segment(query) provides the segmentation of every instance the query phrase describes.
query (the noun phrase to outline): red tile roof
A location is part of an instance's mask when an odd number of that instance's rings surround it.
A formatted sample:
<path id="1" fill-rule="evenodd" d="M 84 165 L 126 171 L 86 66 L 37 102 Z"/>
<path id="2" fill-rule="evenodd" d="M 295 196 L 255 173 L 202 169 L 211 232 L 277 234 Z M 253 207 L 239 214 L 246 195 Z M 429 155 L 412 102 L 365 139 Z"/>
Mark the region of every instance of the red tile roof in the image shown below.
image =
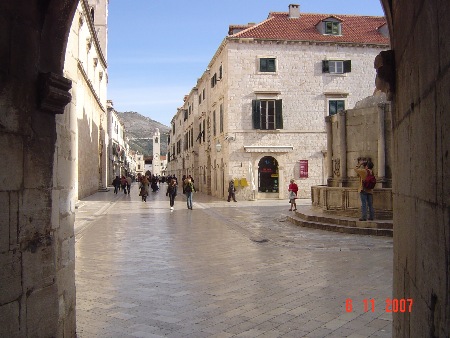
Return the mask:
<path id="1" fill-rule="evenodd" d="M 289 13 L 272 12 L 266 20 L 254 26 L 229 36 L 235 38 L 248 38 L 274 40 L 299 41 L 329 42 L 342 43 L 357 43 L 368 44 L 389 45 L 389 38 L 382 35 L 376 29 L 386 23 L 385 17 L 347 15 L 319 14 L 300 13 L 300 18 L 289 18 Z M 324 35 L 320 33 L 316 26 L 322 21 L 331 17 L 341 20 L 342 28 L 342 35 Z"/>

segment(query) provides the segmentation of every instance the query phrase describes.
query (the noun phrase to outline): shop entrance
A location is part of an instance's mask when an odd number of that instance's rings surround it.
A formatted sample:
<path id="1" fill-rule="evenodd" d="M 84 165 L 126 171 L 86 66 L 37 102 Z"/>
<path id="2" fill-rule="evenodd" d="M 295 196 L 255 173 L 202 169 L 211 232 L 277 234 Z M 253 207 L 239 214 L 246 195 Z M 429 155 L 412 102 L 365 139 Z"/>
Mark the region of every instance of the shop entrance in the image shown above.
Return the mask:
<path id="1" fill-rule="evenodd" d="M 278 163 L 276 159 L 270 156 L 265 156 L 259 161 L 258 168 L 258 191 L 264 193 L 278 193 L 279 189 L 279 180 Z"/>

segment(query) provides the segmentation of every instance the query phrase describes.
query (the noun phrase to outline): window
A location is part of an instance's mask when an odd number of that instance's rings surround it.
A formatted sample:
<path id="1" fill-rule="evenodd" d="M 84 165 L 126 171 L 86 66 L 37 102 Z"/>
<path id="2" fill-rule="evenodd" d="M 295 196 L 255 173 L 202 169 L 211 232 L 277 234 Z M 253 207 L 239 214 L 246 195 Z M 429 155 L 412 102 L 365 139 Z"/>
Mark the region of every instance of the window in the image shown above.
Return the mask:
<path id="1" fill-rule="evenodd" d="M 211 88 L 214 88 L 216 86 L 217 82 L 217 74 L 215 73 L 211 79 Z"/>
<path id="2" fill-rule="evenodd" d="M 281 129 L 283 128 L 282 107 L 282 100 L 252 100 L 252 112 L 253 128 L 255 129 L 268 130 Z"/>
<path id="3" fill-rule="evenodd" d="M 183 110 L 184 116 L 184 120 L 185 122 L 188 118 L 188 111 L 186 108 L 185 110 Z"/>
<path id="4" fill-rule="evenodd" d="M 216 111 L 213 111 L 213 136 L 216 136 Z"/>
<path id="5" fill-rule="evenodd" d="M 325 26 L 325 34 L 336 35 L 341 35 L 341 24 L 340 22 L 326 21 L 324 22 Z"/>
<path id="6" fill-rule="evenodd" d="M 351 72 L 351 60 L 323 60 L 322 63 L 322 73 L 339 74 L 347 73 Z"/>
<path id="7" fill-rule="evenodd" d="M 222 64 L 219 68 L 219 79 L 222 79 L 223 72 L 222 68 Z"/>
<path id="8" fill-rule="evenodd" d="M 205 138 L 206 124 L 206 120 L 203 120 L 203 127 L 202 136 L 203 142 L 205 142 Z"/>
<path id="9" fill-rule="evenodd" d="M 200 121 L 199 128 L 199 133 L 196 139 L 197 142 L 198 140 L 201 145 L 202 141 L 202 124 Z"/>
<path id="10" fill-rule="evenodd" d="M 224 127 L 224 117 L 223 104 L 221 104 L 220 107 L 219 125 L 219 132 L 222 133 L 223 133 Z"/>
<path id="11" fill-rule="evenodd" d="M 260 58 L 260 67 L 259 71 L 262 72 L 276 72 L 276 59 L 274 58 Z"/>
<path id="12" fill-rule="evenodd" d="M 328 113 L 330 116 L 333 115 L 337 114 L 338 112 L 346 110 L 345 109 L 345 101 L 343 100 L 329 100 L 328 103 Z"/>

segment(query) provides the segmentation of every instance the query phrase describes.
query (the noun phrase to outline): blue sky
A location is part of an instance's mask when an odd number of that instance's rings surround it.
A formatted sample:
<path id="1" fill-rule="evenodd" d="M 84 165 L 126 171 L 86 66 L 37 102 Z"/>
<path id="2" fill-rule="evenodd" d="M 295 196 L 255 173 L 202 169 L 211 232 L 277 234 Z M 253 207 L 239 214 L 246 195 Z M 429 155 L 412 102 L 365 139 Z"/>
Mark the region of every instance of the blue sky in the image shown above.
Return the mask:
<path id="1" fill-rule="evenodd" d="M 108 65 L 108 99 L 113 101 L 115 109 L 119 111 L 134 111 L 169 126 L 172 118 L 183 103 L 183 98 L 196 84 L 197 79 L 201 76 L 218 47 L 227 34 L 229 25 L 236 24 L 258 23 L 266 19 L 270 11 L 287 12 L 290 3 L 300 4 L 300 12 L 336 14 L 355 14 L 380 16 L 384 14 L 379 0 L 305 0 L 296 2 L 275 0 L 229 0 L 223 1 L 209 0 L 109 0 L 107 61 Z"/>

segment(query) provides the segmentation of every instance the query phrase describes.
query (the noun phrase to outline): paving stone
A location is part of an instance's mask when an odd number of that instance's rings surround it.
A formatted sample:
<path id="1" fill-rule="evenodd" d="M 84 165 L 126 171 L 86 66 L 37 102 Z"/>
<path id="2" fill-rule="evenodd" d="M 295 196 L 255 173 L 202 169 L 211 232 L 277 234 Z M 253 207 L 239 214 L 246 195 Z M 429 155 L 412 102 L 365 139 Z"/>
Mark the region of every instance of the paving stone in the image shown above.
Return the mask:
<path id="1" fill-rule="evenodd" d="M 392 316 L 384 312 L 382 301 L 392 295 L 392 238 L 351 235 L 298 227 L 285 221 L 285 201 L 241 201 L 232 205 L 201 193 L 194 194 L 194 211 L 186 210 L 183 195 L 177 199 L 174 212 L 169 211 L 166 197 L 157 193 L 150 195 L 146 203 L 139 201 L 137 194 L 116 197 L 109 193 L 98 193 L 79 203 L 75 225 L 76 247 L 77 323 L 78 337 L 196 337 L 342 337 L 350 335 L 360 336 L 389 337 L 392 333 Z M 375 312 L 364 312 L 363 299 L 376 299 Z M 345 299 L 352 299 L 353 307 L 352 312 L 346 312 Z M 268 241 L 256 242 L 251 238 L 262 238 Z M 299 204 L 307 205 L 310 201 L 300 200 Z"/>

